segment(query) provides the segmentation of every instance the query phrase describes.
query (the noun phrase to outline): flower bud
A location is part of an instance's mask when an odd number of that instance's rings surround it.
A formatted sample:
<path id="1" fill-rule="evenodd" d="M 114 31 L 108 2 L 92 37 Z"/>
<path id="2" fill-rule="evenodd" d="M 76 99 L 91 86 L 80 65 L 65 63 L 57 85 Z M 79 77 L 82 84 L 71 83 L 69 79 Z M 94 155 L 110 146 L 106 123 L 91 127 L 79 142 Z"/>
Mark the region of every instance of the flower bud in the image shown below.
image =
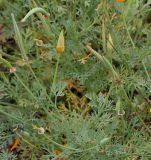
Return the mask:
<path id="1" fill-rule="evenodd" d="M 56 49 L 57 53 L 63 53 L 65 49 L 64 42 L 64 37 L 63 30 L 60 31 L 62 32 L 60 32 L 57 44 Z"/>

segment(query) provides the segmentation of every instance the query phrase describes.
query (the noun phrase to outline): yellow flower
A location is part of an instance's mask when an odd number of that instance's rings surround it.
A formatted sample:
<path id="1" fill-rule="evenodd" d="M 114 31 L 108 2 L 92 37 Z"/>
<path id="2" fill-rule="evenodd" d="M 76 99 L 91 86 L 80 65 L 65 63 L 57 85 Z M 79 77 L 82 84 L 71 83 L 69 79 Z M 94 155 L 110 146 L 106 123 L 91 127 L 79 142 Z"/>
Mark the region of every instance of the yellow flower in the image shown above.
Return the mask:
<path id="1" fill-rule="evenodd" d="M 57 44 L 56 49 L 57 53 L 63 53 L 65 49 L 64 42 L 64 34 L 62 29 L 61 32 L 60 32 Z"/>
<path id="2" fill-rule="evenodd" d="M 151 112 L 151 107 L 149 110 L 150 114 Z"/>

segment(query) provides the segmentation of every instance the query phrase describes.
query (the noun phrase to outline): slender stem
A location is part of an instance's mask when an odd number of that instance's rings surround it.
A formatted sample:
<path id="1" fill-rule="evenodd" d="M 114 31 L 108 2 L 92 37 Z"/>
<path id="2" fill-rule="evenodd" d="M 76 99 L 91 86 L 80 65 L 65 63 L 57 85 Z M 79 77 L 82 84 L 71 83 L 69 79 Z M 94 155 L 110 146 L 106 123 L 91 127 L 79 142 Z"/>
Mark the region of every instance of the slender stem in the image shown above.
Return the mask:
<path id="1" fill-rule="evenodd" d="M 15 75 L 19 81 L 27 91 L 37 102 L 37 99 L 33 94 L 31 91 L 24 83 L 15 72 Z"/>
<path id="2" fill-rule="evenodd" d="M 0 101 L 0 105 L 8 106 L 9 107 L 20 107 L 17 105 L 6 102 L 4 102 Z"/>
<path id="3" fill-rule="evenodd" d="M 145 124 L 145 123 L 137 111 L 135 109 L 135 112 L 137 115 L 142 124 L 146 129 L 148 132 L 150 136 L 151 134 L 150 128 Z"/>
<path id="4" fill-rule="evenodd" d="M 151 77 L 150 77 L 146 67 L 143 61 L 142 60 L 142 64 L 143 66 L 148 79 L 149 80 L 151 80 Z"/>
<path id="5" fill-rule="evenodd" d="M 103 49 L 106 54 L 106 34 L 105 23 L 105 19 L 103 15 L 102 22 L 102 35 Z"/>
<path id="6" fill-rule="evenodd" d="M 55 109 L 57 106 L 57 95 L 55 95 Z"/>
<path id="7" fill-rule="evenodd" d="M 133 47 L 134 49 L 135 47 L 135 45 L 133 41 L 129 31 L 128 28 L 125 18 L 124 14 L 123 16 L 123 20 L 127 33 L 131 43 Z"/>
<path id="8" fill-rule="evenodd" d="M 18 133 L 17 134 L 20 138 L 21 136 L 21 138 L 24 142 L 28 144 L 32 147 L 36 148 L 37 146 L 34 145 L 24 138 Z"/>
<path id="9" fill-rule="evenodd" d="M 2 113 L 2 114 L 14 119 L 22 123 L 22 120 L 18 118 L 17 117 L 10 114 L 0 109 L 0 113 Z M 0 105 L 0 107 L 4 107 L 2 106 Z"/>
<path id="10" fill-rule="evenodd" d="M 87 28 L 83 29 L 80 33 L 81 34 L 87 31 L 89 31 L 89 28 L 90 30 L 97 21 L 98 21 L 98 17 L 100 16 L 97 16 L 94 20 Z"/>
<path id="11" fill-rule="evenodd" d="M 57 75 L 59 65 L 60 53 L 57 58 L 57 61 L 54 75 L 52 85 L 51 90 L 51 92 L 53 88 L 56 83 Z M 57 108 L 57 95 L 55 95 L 55 108 Z"/>
<path id="12" fill-rule="evenodd" d="M 16 21 L 13 13 L 11 14 L 14 27 L 16 37 L 16 41 L 19 47 L 21 52 L 22 58 L 28 61 L 28 57 L 27 57 L 25 48 L 23 44 L 23 41 L 22 36 L 19 29 Z"/>
<path id="13" fill-rule="evenodd" d="M 52 85 L 52 87 L 55 85 L 57 77 L 58 67 L 59 65 L 60 53 L 57 58 L 57 61 L 54 75 Z M 51 90 L 52 90 L 52 89 L 51 88 Z"/>
<path id="14" fill-rule="evenodd" d="M 102 62 L 108 69 L 111 73 L 115 80 L 119 80 L 119 75 L 118 74 L 114 69 L 112 65 L 106 57 L 101 55 L 89 46 L 87 44 L 86 48 L 87 46 L 87 49 L 97 57 L 98 57 L 98 60 L 99 58 Z"/>
<path id="15" fill-rule="evenodd" d="M 44 30 L 47 35 L 47 38 L 50 39 L 51 39 L 51 30 L 49 26 L 41 13 L 37 13 L 38 18 L 41 20 Z M 37 7 L 37 5 L 35 1 L 33 0 L 32 0 L 33 6 L 36 7 Z"/>
<path id="16" fill-rule="evenodd" d="M 75 151 L 79 151 L 79 149 L 77 149 L 65 146 L 56 142 L 50 138 L 46 135 L 44 134 L 43 136 L 52 143 L 55 144 L 55 145 L 65 149 L 67 149 Z"/>

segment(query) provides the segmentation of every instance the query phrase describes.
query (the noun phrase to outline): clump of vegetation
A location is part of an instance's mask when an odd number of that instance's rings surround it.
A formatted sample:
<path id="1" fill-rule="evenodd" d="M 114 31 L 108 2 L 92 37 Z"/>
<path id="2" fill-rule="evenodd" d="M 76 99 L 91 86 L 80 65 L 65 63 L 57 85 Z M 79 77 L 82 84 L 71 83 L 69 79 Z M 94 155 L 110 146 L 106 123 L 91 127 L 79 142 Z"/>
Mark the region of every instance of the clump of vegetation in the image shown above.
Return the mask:
<path id="1" fill-rule="evenodd" d="M 111 159 L 118 160 L 147 160 L 151 158 L 151 135 L 151 131 L 150 127 L 151 119 L 151 72 L 150 63 L 151 55 L 150 50 L 151 38 L 151 21 L 150 17 L 151 13 L 151 1 L 135 0 L 117 0 L 113 1 L 103 0 L 76 0 L 72 1 L 62 0 L 44 1 L 46 0 L 30 0 L 26 1 L 8 0 L 1 0 L 0 3 L 0 109 L 0 118 L 1 122 L 0 133 L 0 159 L 7 160 L 29 159 L 34 160 L 78 160 L 82 159 L 87 160 L 107 160 Z"/>

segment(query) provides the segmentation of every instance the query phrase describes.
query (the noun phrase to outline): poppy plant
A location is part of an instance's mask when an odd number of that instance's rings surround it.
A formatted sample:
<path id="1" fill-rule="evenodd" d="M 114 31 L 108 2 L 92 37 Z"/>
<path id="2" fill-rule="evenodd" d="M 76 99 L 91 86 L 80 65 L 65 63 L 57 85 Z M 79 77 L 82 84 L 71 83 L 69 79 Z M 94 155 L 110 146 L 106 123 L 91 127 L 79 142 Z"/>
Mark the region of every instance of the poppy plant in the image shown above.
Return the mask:
<path id="1" fill-rule="evenodd" d="M 16 138 L 11 146 L 10 150 L 12 151 L 15 150 L 20 143 L 20 140 L 17 138 Z"/>
<path id="2" fill-rule="evenodd" d="M 115 1 L 120 3 L 121 2 L 125 2 L 125 0 L 117 0 Z"/>

